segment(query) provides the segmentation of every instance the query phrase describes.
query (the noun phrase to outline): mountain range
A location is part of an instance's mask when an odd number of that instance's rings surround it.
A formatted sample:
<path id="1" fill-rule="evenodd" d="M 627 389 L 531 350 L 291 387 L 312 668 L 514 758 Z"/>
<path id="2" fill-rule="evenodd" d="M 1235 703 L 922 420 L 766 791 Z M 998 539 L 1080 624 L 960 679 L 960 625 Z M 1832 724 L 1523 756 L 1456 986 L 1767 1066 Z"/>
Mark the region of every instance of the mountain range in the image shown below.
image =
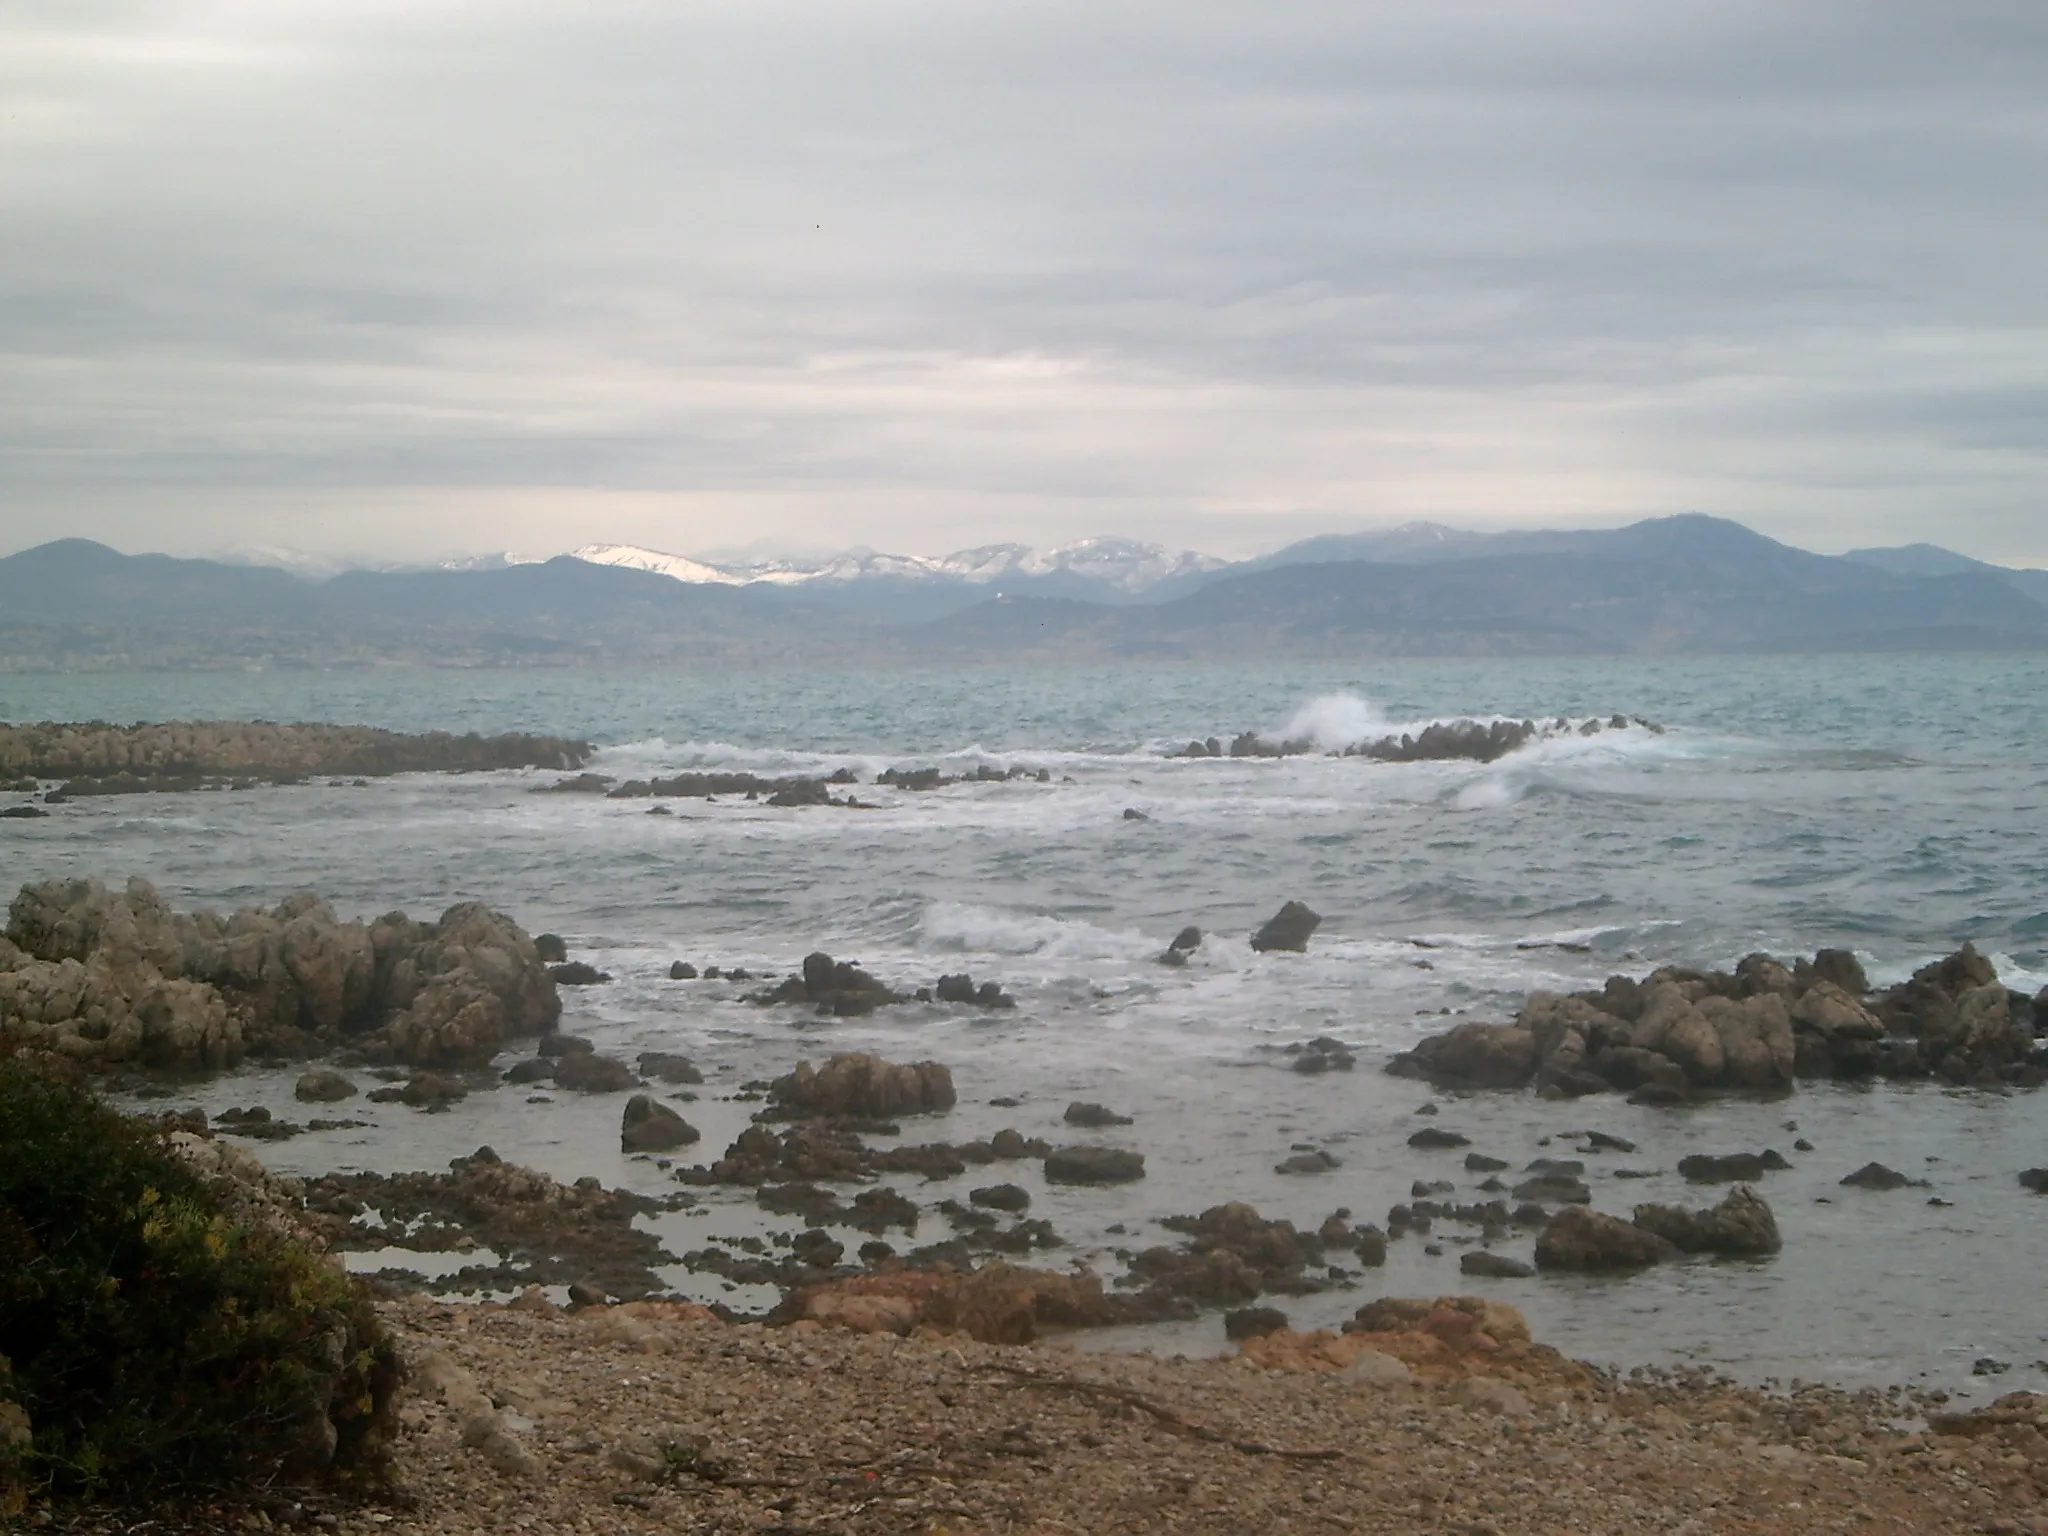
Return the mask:
<path id="1" fill-rule="evenodd" d="M 1925 544 L 1826 557 L 1780 543 L 1730 521 L 1690 513 L 1611 529 L 1478 533 L 1428 524 L 1312 539 L 1236 564 L 1122 539 L 1096 539 L 1046 552 L 1004 543 L 934 558 L 856 551 L 817 562 L 716 563 L 621 545 L 594 545 L 543 562 L 496 556 L 442 568 L 294 572 L 277 564 L 125 554 L 86 540 L 60 540 L 0 560 L 0 669 L 421 664 L 778 663 L 1025 659 L 1056 660 L 1463 655 L 1592 655 L 1927 650 L 2048 651 L 2048 572 L 2001 568 Z"/>

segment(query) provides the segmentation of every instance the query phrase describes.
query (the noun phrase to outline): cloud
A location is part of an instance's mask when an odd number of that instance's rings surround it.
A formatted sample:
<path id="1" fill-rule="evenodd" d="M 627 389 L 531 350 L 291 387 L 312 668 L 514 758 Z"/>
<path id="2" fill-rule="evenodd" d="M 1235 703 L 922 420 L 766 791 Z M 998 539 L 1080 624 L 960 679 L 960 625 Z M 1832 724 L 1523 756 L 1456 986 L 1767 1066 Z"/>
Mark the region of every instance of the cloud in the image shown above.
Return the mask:
<path id="1" fill-rule="evenodd" d="M 1301 533 L 1419 515 L 1491 525 L 1710 509 L 1828 548 L 1929 537 L 1993 557 L 2048 560 L 2048 452 L 2031 409 L 2048 385 L 2048 296 L 2034 271 L 2048 231 L 2048 13 L 2031 4 L 1649 7 L 1612 1 L 1330 5 L 865 3 L 192 3 L 11 6 L 0 22 L 9 75 L 0 157 L 0 542 L 18 546 L 69 531 L 188 551 L 255 539 L 349 553 L 369 539 L 397 554 L 625 537 L 684 549 L 764 538 L 919 549 L 1119 531 L 1242 553 Z"/>

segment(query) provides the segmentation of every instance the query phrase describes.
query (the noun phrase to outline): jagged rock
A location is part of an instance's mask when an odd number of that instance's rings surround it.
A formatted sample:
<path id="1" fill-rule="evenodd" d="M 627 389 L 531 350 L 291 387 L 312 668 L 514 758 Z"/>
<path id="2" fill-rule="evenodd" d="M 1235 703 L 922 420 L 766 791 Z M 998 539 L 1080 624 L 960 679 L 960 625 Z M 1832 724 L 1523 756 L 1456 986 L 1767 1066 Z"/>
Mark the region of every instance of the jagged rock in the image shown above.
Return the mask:
<path id="1" fill-rule="evenodd" d="M 770 1097 L 784 1112 L 812 1116 L 886 1119 L 905 1114 L 941 1113 L 953 1108 L 957 1099 L 949 1068 L 931 1061 L 899 1066 L 871 1054 L 846 1053 L 833 1056 L 821 1070 L 806 1061 L 770 1087 Z"/>
<path id="2" fill-rule="evenodd" d="M 1330 1037 L 1320 1036 L 1307 1042 L 1289 1046 L 1285 1049 L 1291 1058 L 1291 1070 L 1304 1075 L 1317 1075 L 1333 1071 L 1350 1071 L 1355 1067 L 1356 1055 L 1341 1042 Z"/>
<path id="3" fill-rule="evenodd" d="M 300 1101 L 321 1103 L 336 1102 L 355 1096 L 359 1091 L 355 1083 L 340 1072 L 324 1069 L 305 1073 L 296 1081 L 294 1095 Z"/>
<path id="4" fill-rule="evenodd" d="M 1665 1237 L 1610 1215 L 1596 1212 L 1585 1206 L 1573 1205 L 1562 1210 L 1543 1230 L 1536 1241 L 1535 1262 L 1538 1269 L 1581 1272 L 1622 1271 L 1647 1267 L 1677 1256 L 1679 1249 Z"/>
<path id="5" fill-rule="evenodd" d="M 1203 937 L 1201 929 L 1193 925 L 1188 925 L 1178 932 L 1169 945 L 1169 951 L 1185 953 L 1194 951 L 1200 947 Z"/>
<path id="6" fill-rule="evenodd" d="M 1720 1080 L 1731 1086 L 1756 1089 L 1781 1087 L 1793 1081 L 1795 1060 L 1791 1021 L 1783 997 L 1774 992 L 1764 992 L 1741 1001 L 1718 998 L 1702 999 L 1697 1010 L 1715 1027 L 1723 1063 Z"/>
<path id="7" fill-rule="evenodd" d="M 545 932 L 535 936 L 534 941 L 537 956 L 542 963 L 552 965 L 568 961 L 568 951 L 566 941 L 559 935 L 549 932 Z"/>
<path id="8" fill-rule="evenodd" d="M 691 1144 L 700 1139 L 700 1133 L 671 1108 L 648 1095 L 637 1094 L 627 1101 L 622 1117 L 621 1140 L 622 1151 L 630 1153 L 664 1151 Z"/>
<path id="9" fill-rule="evenodd" d="M 1857 998 L 1833 982 L 1817 979 L 1793 1004 L 1790 1015 L 1795 1027 L 1813 1032 L 1832 1042 L 1838 1040 L 1874 1040 L 1884 1038 L 1884 1025 Z"/>
<path id="10" fill-rule="evenodd" d="M 558 985 L 583 986 L 607 983 L 613 979 L 611 975 L 585 962 L 578 961 L 550 966 L 548 974 Z"/>
<path id="11" fill-rule="evenodd" d="M 1652 1204 L 1635 1207 L 1634 1224 L 1685 1252 L 1709 1252 L 1729 1256 L 1756 1257 L 1774 1254 L 1783 1246 L 1774 1216 L 1767 1202 L 1751 1187 L 1739 1184 L 1714 1208 L 1704 1211 Z"/>
<path id="12" fill-rule="evenodd" d="M 1250 942 L 1253 949 L 1260 952 L 1275 951 L 1305 952 L 1310 938 L 1320 925 L 1322 918 L 1303 903 L 1290 900 L 1252 935 Z"/>
<path id="13" fill-rule="evenodd" d="M 672 963 L 668 973 L 670 980 L 682 980 L 697 979 L 699 974 L 698 969 L 693 963 L 678 960 Z"/>
<path id="14" fill-rule="evenodd" d="M 1062 1119 L 1067 1124 L 1083 1128 L 1101 1128 L 1134 1124 L 1132 1117 L 1118 1114 L 1099 1103 L 1076 1101 L 1068 1104 Z"/>
<path id="15" fill-rule="evenodd" d="M 1145 1177 L 1144 1158 L 1142 1154 L 1121 1149 L 1086 1146 L 1069 1146 L 1052 1151 L 1044 1160 L 1044 1176 L 1049 1183 L 1088 1185 L 1105 1185 L 1132 1182 Z"/>

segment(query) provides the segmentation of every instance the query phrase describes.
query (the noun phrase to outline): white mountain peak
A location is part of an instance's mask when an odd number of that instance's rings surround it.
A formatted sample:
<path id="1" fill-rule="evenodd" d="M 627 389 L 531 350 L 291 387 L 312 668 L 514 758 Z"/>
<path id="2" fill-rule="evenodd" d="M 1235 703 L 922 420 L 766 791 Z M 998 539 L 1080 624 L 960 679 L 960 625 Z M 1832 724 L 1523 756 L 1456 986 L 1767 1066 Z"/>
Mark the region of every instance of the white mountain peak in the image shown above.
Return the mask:
<path id="1" fill-rule="evenodd" d="M 659 573 L 692 584 L 748 585 L 758 583 L 786 586 L 882 578 L 957 580 L 979 585 L 1014 577 L 1069 573 L 1135 592 L 1169 577 L 1221 568 L 1226 562 L 1214 557 L 1116 537 L 1100 537 L 1046 550 L 1015 543 L 987 545 L 939 557 L 891 554 L 860 548 L 817 560 L 719 564 L 631 545 L 591 544 L 570 552 L 579 560 Z"/>

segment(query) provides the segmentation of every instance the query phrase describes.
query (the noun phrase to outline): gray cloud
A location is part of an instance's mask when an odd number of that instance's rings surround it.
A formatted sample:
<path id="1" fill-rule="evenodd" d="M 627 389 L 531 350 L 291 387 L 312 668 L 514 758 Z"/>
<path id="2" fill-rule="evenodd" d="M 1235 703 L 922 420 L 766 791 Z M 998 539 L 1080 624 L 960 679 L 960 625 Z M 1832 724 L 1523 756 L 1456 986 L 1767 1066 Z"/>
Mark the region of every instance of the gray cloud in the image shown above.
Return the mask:
<path id="1" fill-rule="evenodd" d="M 2048 14 L 2037 5 L 1509 3 L 1224 5 L 756 4 L 244 3 L 10 6 L 0 30 L 0 544 L 85 532 L 129 546 L 200 550 L 251 538 L 344 553 L 418 553 L 625 538 L 685 549 L 768 538 L 923 549 L 1116 530 L 1237 552 L 1318 530 L 1423 515 L 1478 524 L 1597 521 L 1701 507 L 1822 548 L 1930 537 L 1989 557 L 2048 562 L 2048 291 L 2037 274 L 2048 231 Z"/>

